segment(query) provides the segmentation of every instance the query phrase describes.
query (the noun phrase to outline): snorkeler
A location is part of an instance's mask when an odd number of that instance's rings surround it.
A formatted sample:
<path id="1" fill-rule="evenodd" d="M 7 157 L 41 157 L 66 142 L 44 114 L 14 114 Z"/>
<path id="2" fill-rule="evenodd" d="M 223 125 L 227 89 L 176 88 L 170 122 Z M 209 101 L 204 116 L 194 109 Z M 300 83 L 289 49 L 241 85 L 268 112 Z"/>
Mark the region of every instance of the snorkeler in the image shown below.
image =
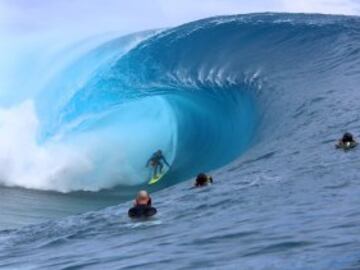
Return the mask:
<path id="1" fill-rule="evenodd" d="M 195 181 L 195 187 L 201 187 L 209 185 L 207 184 L 211 184 L 213 183 L 213 179 L 212 177 L 207 175 L 204 173 L 199 173 Z"/>
<path id="2" fill-rule="evenodd" d="M 164 163 L 169 167 L 170 167 L 169 163 L 168 163 L 163 154 L 161 150 L 158 150 L 158 151 L 154 153 L 148 161 L 147 160 L 146 166 L 147 168 L 150 164 L 153 169 L 153 176 L 155 179 L 158 175 L 158 170 L 161 175 L 164 166 L 163 162 Z"/>
<path id="3" fill-rule="evenodd" d="M 358 143 L 354 139 L 352 134 L 348 132 L 346 132 L 341 139 L 337 142 L 336 147 L 336 148 L 340 148 L 346 150 L 356 147 Z"/>

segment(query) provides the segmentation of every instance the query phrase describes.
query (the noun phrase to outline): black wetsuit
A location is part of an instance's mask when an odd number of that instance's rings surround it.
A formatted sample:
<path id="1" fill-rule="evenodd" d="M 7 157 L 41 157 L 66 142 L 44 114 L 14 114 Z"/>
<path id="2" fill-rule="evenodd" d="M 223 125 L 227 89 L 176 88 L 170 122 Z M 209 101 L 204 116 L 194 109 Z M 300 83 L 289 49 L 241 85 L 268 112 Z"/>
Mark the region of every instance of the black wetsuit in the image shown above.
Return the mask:
<path id="1" fill-rule="evenodd" d="M 152 206 L 151 198 L 149 198 L 149 200 L 147 204 L 146 205 L 142 204 L 135 204 L 135 206 L 129 209 L 128 213 L 129 217 L 134 218 L 145 218 L 150 217 L 156 214 L 157 213 L 157 209 L 153 207 Z"/>
<path id="2" fill-rule="evenodd" d="M 210 183 L 213 183 L 213 180 L 211 176 L 198 176 L 196 179 L 195 187 L 196 185 L 196 187 L 205 186 Z"/>

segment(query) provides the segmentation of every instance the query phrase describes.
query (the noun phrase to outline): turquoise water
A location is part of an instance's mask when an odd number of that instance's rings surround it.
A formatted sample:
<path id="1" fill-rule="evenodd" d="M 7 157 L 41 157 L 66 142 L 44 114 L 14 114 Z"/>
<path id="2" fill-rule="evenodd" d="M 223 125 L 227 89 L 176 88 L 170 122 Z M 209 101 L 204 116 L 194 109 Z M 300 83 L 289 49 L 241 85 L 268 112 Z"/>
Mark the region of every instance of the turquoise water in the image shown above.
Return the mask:
<path id="1" fill-rule="evenodd" d="M 27 92 L 26 98 L 13 99 L 13 94 L 3 95 L 0 123 L 1 150 L 6 150 L 7 155 L 0 154 L 1 178 L 1 194 L 0 268 L 9 269 L 152 269 L 360 269 L 359 218 L 358 148 L 345 153 L 334 149 L 335 141 L 346 131 L 359 132 L 359 124 L 357 92 L 360 79 L 360 20 L 356 17 L 294 14 L 252 14 L 212 18 L 190 23 L 176 28 L 111 38 L 106 40 L 94 38 L 90 49 L 87 43 L 68 47 L 69 60 L 60 63 L 56 61 L 45 80 Z M 143 222 L 128 220 L 127 211 L 137 190 L 145 187 L 149 172 L 144 166 L 149 154 L 161 147 L 172 164 L 171 169 L 160 184 L 150 189 L 158 214 L 156 218 Z M 212 171 L 215 185 L 202 189 L 192 189 L 192 179 L 198 171 Z"/>

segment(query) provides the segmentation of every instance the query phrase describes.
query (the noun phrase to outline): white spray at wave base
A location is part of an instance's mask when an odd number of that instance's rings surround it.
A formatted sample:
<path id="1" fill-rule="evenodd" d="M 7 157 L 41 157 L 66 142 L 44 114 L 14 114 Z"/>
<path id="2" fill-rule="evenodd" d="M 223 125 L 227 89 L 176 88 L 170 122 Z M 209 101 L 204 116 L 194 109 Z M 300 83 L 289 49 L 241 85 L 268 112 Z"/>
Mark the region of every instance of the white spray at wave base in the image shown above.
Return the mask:
<path id="1" fill-rule="evenodd" d="M 166 101 L 159 97 L 151 97 L 121 105 L 104 115 L 83 115 L 75 121 L 59 129 L 52 137 L 40 142 L 39 135 L 43 127 L 35 102 L 41 92 L 47 92 L 53 78 L 60 79 L 63 71 L 76 64 L 75 78 L 71 86 L 75 94 L 79 82 L 88 80 L 99 67 L 114 56 L 118 57 L 128 51 L 143 39 L 140 34 L 122 44 L 117 42 L 115 50 L 106 52 L 99 58 L 99 54 L 92 54 L 90 58 L 87 53 L 110 37 L 95 38 L 85 42 L 77 43 L 74 47 L 59 45 L 43 51 L 43 45 L 28 43 L 23 46 L 13 47 L 8 44 L 0 47 L 9 52 L 0 65 L 0 185 L 66 192 L 81 190 L 94 191 L 119 185 L 136 185 L 148 181 L 149 170 L 144 167 L 146 161 L 153 151 L 160 149 L 164 150 L 170 163 L 174 158 L 176 146 L 176 124 L 173 113 Z M 90 121 L 93 127 L 81 132 L 75 131 L 77 120 L 80 126 L 85 121 Z M 62 94 L 62 89 L 55 94 Z M 83 62 L 78 60 L 85 56 Z"/>
<path id="2" fill-rule="evenodd" d="M 63 191 L 69 191 L 68 181 L 74 181 L 75 177 L 85 173 L 91 171 L 93 165 L 84 153 L 75 152 L 71 147 L 61 146 L 54 144 L 50 144 L 42 147 L 37 145 L 36 140 L 36 136 L 39 125 L 32 101 L 27 101 L 14 108 L 0 110 L 0 179 L 1 183 L 11 186 L 19 186 L 28 188 L 45 189 L 50 189 L 53 187 L 58 190 Z"/>
<path id="3" fill-rule="evenodd" d="M 121 115 L 115 123 L 115 126 L 107 126 L 94 130 L 48 141 L 44 143 L 39 143 L 37 137 L 40 126 L 32 101 L 27 101 L 13 108 L 0 110 L 0 183 L 7 186 L 16 186 L 28 188 L 66 192 L 79 190 L 94 191 L 119 185 L 132 185 L 144 183 L 148 177 L 148 172 L 144 166 L 146 160 L 154 149 L 161 148 L 170 153 L 174 146 L 174 132 L 176 128 L 171 114 L 164 105 L 161 114 L 163 116 L 157 118 L 158 124 L 154 120 L 159 114 L 158 110 L 154 114 L 148 111 L 146 104 L 149 100 L 144 100 L 141 105 L 136 103 L 124 105 L 123 109 L 116 114 Z M 175 157 L 173 153 L 168 157 L 170 161 Z M 143 107 L 145 111 L 139 111 L 139 107 Z M 153 97 L 149 103 L 153 104 Z M 140 122 L 134 119 L 142 119 Z"/>

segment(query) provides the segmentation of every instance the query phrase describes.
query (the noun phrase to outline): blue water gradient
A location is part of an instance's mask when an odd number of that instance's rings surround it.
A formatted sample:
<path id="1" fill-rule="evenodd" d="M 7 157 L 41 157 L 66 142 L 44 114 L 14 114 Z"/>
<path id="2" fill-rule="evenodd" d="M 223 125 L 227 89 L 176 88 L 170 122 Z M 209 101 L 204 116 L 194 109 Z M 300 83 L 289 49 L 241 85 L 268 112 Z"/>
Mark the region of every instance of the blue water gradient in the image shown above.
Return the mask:
<path id="1" fill-rule="evenodd" d="M 122 55 L 119 48 L 128 46 L 128 39 L 135 39 L 148 33 L 135 34 L 124 39 L 116 39 L 99 46 L 76 61 L 47 84 L 43 91 L 36 96 L 36 105 L 41 125 L 38 140 L 39 144 L 45 144 L 49 141 L 53 141 L 87 149 L 93 145 L 95 136 L 98 149 L 91 151 L 92 155 L 101 156 L 104 162 L 96 161 L 96 166 L 86 178 L 97 176 L 91 181 L 100 181 L 98 175 L 106 174 L 109 169 L 107 162 L 115 158 L 121 152 L 126 152 L 126 161 L 140 176 L 136 175 L 137 181 L 130 179 L 121 179 L 114 174 L 115 184 L 130 185 L 137 183 L 147 183 L 149 173 L 144 173 L 144 164 L 153 151 L 161 148 L 173 165 L 167 176 L 167 184 L 176 183 L 193 175 L 197 172 L 212 169 L 225 164 L 235 158 L 249 146 L 257 124 L 257 114 L 254 94 L 247 83 L 238 84 L 234 82 L 230 83 L 218 72 L 226 72 L 220 67 L 212 66 L 187 67 L 187 58 L 194 58 L 190 55 L 179 58 L 175 63 L 171 55 L 176 55 L 178 48 L 174 46 L 166 50 L 159 43 L 167 42 L 168 32 L 163 30 L 160 35 L 156 35 L 144 41 L 131 50 Z M 208 60 L 200 59 L 191 63 L 201 65 Z M 158 60 L 152 60 L 155 54 Z M 186 74 L 193 69 L 192 74 Z M 117 166 L 112 162 L 110 166 Z M 181 43 L 180 36 L 177 42 Z"/>
<path id="2" fill-rule="evenodd" d="M 358 165 L 360 161 L 358 149 L 344 153 L 335 149 L 334 143 L 343 132 L 349 130 L 356 134 L 360 129 L 358 91 L 360 79 L 360 19 L 356 17 L 292 14 L 252 14 L 211 18 L 165 30 L 130 35 L 126 40 L 142 37 L 142 41 L 131 47 L 122 38 L 103 42 L 61 69 L 34 98 L 36 114 L 39 118 L 39 128 L 36 139 L 38 145 L 69 146 L 79 152 L 85 152 L 96 165 L 80 180 L 72 175 L 69 181 L 64 180 L 70 189 L 109 190 L 100 192 L 63 194 L 42 192 L 24 195 L 25 190 L 1 189 L 4 199 L 10 192 L 20 206 L 23 201 L 56 201 L 56 207 L 70 212 L 71 205 L 95 205 L 94 200 L 102 201 L 101 208 L 114 203 L 116 195 L 121 199 L 129 199 L 145 181 L 147 172 L 143 164 L 154 149 L 163 148 L 172 165 L 171 170 L 154 190 L 153 201 L 159 213 L 155 219 L 144 222 L 131 222 L 126 215 L 130 202 L 92 211 L 87 208 L 85 213 L 26 226 L 0 231 L 0 268 L 9 269 L 255 269 L 329 269 L 341 270 L 360 269 L 360 226 Z M 215 185 L 202 189 L 193 189 L 188 179 L 201 170 L 213 170 Z M 60 186 L 50 181 L 47 186 L 55 190 Z"/>

